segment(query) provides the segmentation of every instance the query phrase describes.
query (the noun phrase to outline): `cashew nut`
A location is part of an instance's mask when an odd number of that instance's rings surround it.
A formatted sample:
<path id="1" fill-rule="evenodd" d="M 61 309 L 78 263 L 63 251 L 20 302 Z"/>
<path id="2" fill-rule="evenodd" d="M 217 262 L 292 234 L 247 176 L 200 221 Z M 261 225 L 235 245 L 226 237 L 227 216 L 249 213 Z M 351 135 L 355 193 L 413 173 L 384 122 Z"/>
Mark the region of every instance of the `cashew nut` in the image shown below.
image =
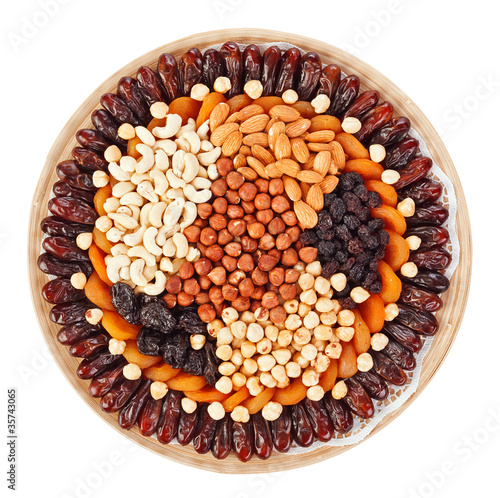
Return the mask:
<path id="1" fill-rule="evenodd" d="M 167 257 L 171 257 L 175 256 L 176 251 L 176 247 L 174 243 L 172 238 L 168 238 L 163 246 L 163 255 Z"/>
<path id="2" fill-rule="evenodd" d="M 144 200 L 143 197 L 136 192 L 131 192 L 126 194 L 119 200 L 120 204 L 130 206 L 132 205 L 140 207 L 144 204 Z"/>
<path id="3" fill-rule="evenodd" d="M 132 247 L 128 250 L 127 255 L 131 258 L 140 258 L 144 260 L 147 266 L 152 266 L 156 264 L 156 257 L 149 253 L 145 247 L 141 245 L 136 245 L 138 246 Z"/>
<path id="4" fill-rule="evenodd" d="M 152 148 L 155 143 L 155 139 L 153 135 L 146 127 L 142 126 L 137 126 L 135 129 L 136 135 L 141 141 L 142 142 Z"/>
<path id="5" fill-rule="evenodd" d="M 142 209 L 140 215 L 140 224 L 141 226 L 145 226 L 147 229 L 150 225 L 149 220 L 149 214 L 154 205 L 153 203 L 147 203 Z"/>
<path id="6" fill-rule="evenodd" d="M 161 140 L 157 141 L 155 145 L 154 150 L 162 150 L 168 155 L 166 156 L 171 156 L 176 152 L 177 148 L 177 144 L 173 140 L 167 139 L 165 140 Z"/>
<path id="7" fill-rule="evenodd" d="M 189 200 L 197 204 L 202 203 L 208 202 L 212 195 L 211 191 L 207 189 L 198 191 L 191 185 L 187 185 L 183 190 L 185 197 Z"/>
<path id="8" fill-rule="evenodd" d="M 117 223 L 128 230 L 132 230 L 136 228 L 138 226 L 138 222 L 128 215 L 123 213 L 109 213 L 109 217 Z"/>
<path id="9" fill-rule="evenodd" d="M 158 149 L 155 153 L 155 164 L 152 170 L 156 170 L 164 172 L 169 168 L 170 164 L 170 162 L 168 156 L 164 150 L 160 149 Z"/>
<path id="10" fill-rule="evenodd" d="M 109 197 L 105 202 L 103 206 L 104 210 L 108 213 L 116 211 L 120 205 L 121 201 L 118 199 L 114 197 Z"/>
<path id="11" fill-rule="evenodd" d="M 150 170 L 154 165 L 154 161 L 155 159 L 153 149 L 149 146 L 145 144 L 137 144 L 136 147 L 137 151 L 143 156 L 137 163 L 135 169 L 137 173 L 144 173 Z"/>
<path id="12" fill-rule="evenodd" d="M 125 266 L 120 269 L 119 274 L 121 280 L 130 280 L 130 268 L 129 266 Z"/>
<path id="13" fill-rule="evenodd" d="M 137 186 L 139 184 L 143 181 L 150 180 L 150 177 L 148 173 L 134 173 L 131 178 L 131 182 Z"/>
<path id="14" fill-rule="evenodd" d="M 180 226 L 181 231 L 184 231 L 185 228 L 193 224 L 196 219 L 197 215 L 197 209 L 196 205 L 192 202 L 189 201 L 184 204 L 182 215 L 182 220 Z"/>
<path id="15" fill-rule="evenodd" d="M 199 167 L 198 176 L 199 177 L 203 178 L 208 179 L 208 173 L 206 168 L 200 165 Z"/>
<path id="16" fill-rule="evenodd" d="M 160 196 L 164 194 L 167 190 L 169 186 L 169 183 L 165 175 L 162 171 L 154 169 L 150 171 L 150 176 L 154 181 L 154 187 L 155 193 Z"/>
<path id="17" fill-rule="evenodd" d="M 115 162 L 111 162 L 108 166 L 109 173 L 117 180 L 120 181 L 130 181 L 130 177 L 131 177 L 130 173 L 125 171 Z"/>
<path id="18" fill-rule="evenodd" d="M 153 280 L 155 276 L 155 274 L 158 269 L 156 263 L 152 266 L 148 266 L 146 265 L 143 270 L 143 274 L 147 281 L 149 282 Z"/>
<path id="19" fill-rule="evenodd" d="M 125 243 L 120 243 L 113 245 L 111 248 L 111 254 L 114 256 L 123 255 L 127 255 L 129 248 Z"/>
<path id="20" fill-rule="evenodd" d="M 164 225 L 170 228 L 174 226 L 179 220 L 182 214 L 183 208 L 185 204 L 185 201 L 183 197 L 179 197 L 174 201 L 169 204 L 164 213 L 163 217 L 163 221 Z"/>
<path id="21" fill-rule="evenodd" d="M 191 184 L 196 190 L 205 189 L 210 189 L 211 187 L 212 182 L 206 178 L 199 176 L 198 175 L 191 183 Z"/>
<path id="22" fill-rule="evenodd" d="M 182 117 L 176 114 L 171 114 L 166 117 L 166 123 L 164 127 L 157 127 L 153 128 L 152 133 L 154 136 L 163 139 L 171 138 L 177 134 L 181 128 L 182 122 Z"/>
<path id="23" fill-rule="evenodd" d="M 124 206 L 120 206 L 116 211 L 116 213 L 120 213 L 125 214 L 128 216 L 132 216 L 132 209 L 131 211 L 130 207 L 126 206 L 122 205 Z"/>
<path id="24" fill-rule="evenodd" d="M 203 152 L 208 152 L 212 150 L 213 150 L 214 147 L 212 143 L 208 140 L 204 140 L 201 142 L 200 149 Z"/>
<path id="25" fill-rule="evenodd" d="M 160 263 L 159 267 L 161 271 L 166 272 L 170 272 L 173 270 L 173 266 L 171 261 L 170 258 L 166 257 L 162 257 L 160 261 Z"/>
<path id="26" fill-rule="evenodd" d="M 187 124 L 181 127 L 180 128 L 176 134 L 176 137 L 179 138 L 185 134 L 185 133 L 196 130 L 196 123 L 194 119 L 193 118 L 189 118 Z"/>
<path id="27" fill-rule="evenodd" d="M 155 193 L 154 188 L 152 184 L 149 180 L 146 180 L 142 182 L 137 186 L 137 192 L 145 198 L 151 202 L 156 203 L 159 199 L 157 194 Z"/>
<path id="28" fill-rule="evenodd" d="M 164 225 L 160 228 L 156 237 L 156 242 L 158 246 L 162 246 L 163 247 L 169 238 L 175 233 L 179 231 L 180 231 L 180 225 L 176 223 L 173 227 L 169 227 L 166 225 Z"/>
<path id="29" fill-rule="evenodd" d="M 190 152 L 191 148 L 191 145 L 189 141 L 183 137 L 178 138 L 180 139 L 176 139 L 176 142 L 178 146 L 178 149 L 183 151 L 186 152 Z"/>
<path id="30" fill-rule="evenodd" d="M 209 165 L 214 163 L 218 160 L 220 156 L 222 151 L 221 147 L 216 147 L 211 150 L 207 152 L 202 153 L 197 156 L 200 163 L 201 164 L 205 166 L 209 166 Z"/>
<path id="31" fill-rule="evenodd" d="M 186 186 L 186 182 L 182 179 L 179 177 L 182 175 L 182 171 L 177 177 L 173 170 L 169 169 L 171 170 L 167 170 L 166 175 L 167 180 L 169 184 L 172 188 L 183 188 Z"/>
<path id="32" fill-rule="evenodd" d="M 208 166 L 207 171 L 209 179 L 214 180 L 218 179 L 220 176 L 216 166 L 216 164 L 212 164 Z"/>
<path id="33" fill-rule="evenodd" d="M 131 213 L 132 218 L 136 220 L 138 223 L 139 219 L 141 210 L 140 210 L 139 206 L 133 205 L 131 205 L 127 207 L 131 210 L 132 214 Z"/>
<path id="34" fill-rule="evenodd" d="M 189 249 L 189 245 L 187 239 L 184 234 L 180 233 L 175 233 L 172 238 L 174 243 L 176 247 L 176 252 L 175 254 L 177 258 L 185 258 L 188 253 Z"/>
<path id="35" fill-rule="evenodd" d="M 135 172 L 136 167 L 137 163 L 136 159 L 131 156 L 123 156 L 120 161 L 120 166 L 123 171 L 131 173 Z"/>
<path id="36" fill-rule="evenodd" d="M 156 271 L 154 277 L 156 282 L 147 284 L 144 288 L 145 294 L 150 295 L 156 295 L 160 294 L 165 290 L 166 282 L 167 282 L 166 275 L 161 271 Z"/>
<path id="37" fill-rule="evenodd" d="M 124 254 L 119 254 L 119 255 L 112 257 L 109 261 L 107 265 L 106 271 L 109 278 L 113 283 L 117 283 L 120 279 L 119 272 L 122 267 L 129 266 L 131 262 L 130 258 Z"/>
<path id="38" fill-rule="evenodd" d="M 119 241 L 123 235 L 125 233 L 116 227 L 114 227 L 112 228 L 106 232 L 106 238 L 111 242 L 115 243 Z"/>
<path id="39" fill-rule="evenodd" d="M 200 251 L 196 247 L 190 246 L 190 247 L 186 256 L 186 260 L 190 262 L 194 262 L 200 259 L 201 255 Z"/>
<path id="40" fill-rule="evenodd" d="M 123 240 L 126 245 L 130 247 L 133 247 L 141 243 L 143 239 L 144 234 L 148 226 L 142 225 L 142 222 L 141 225 L 139 229 L 133 233 L 125 235 L 124 234 Z M 127 250 L 128 252 L 128 247 Z"/>
<path id="41" fill-rule="evenodd" d="M 199 135 L 200 140 L 204 141 L 208 141 L 209 135 L 208 136 L 209 130 L 209 120 L 206 120 L 205 122 L 201 124 L 197 131 L 198 137 Z"/>
<path id="42" fill-rule="evenodd" d="M 197 157 L 192 153 L 186 153 L 184 157 L 184 170 L 182 174 L 182 178 L 187 184 L 191 182 L 197 176 L 199 169 L 199 163 Z"/>
<path id="43" fill-rule="evenodd" d="M 130 277 L 133 282 L 139 286 L 145 286 L 148 282 L 146 278 L 143 273 L 144 268 L 146 267 L 144 259 L 137 259 L 131 263 L 130 268 Z"/>
<path id="44" fill-rule="evenodd" d="M 172 169 L 175 175 L 179 178 L 181 178 L 183 170 L 184 170 L 184 157 L 186 153 L 184 150 L 179 150 L 173 155 L 172 160 Z"/>
<path id="45" fill-rule="evenodd" d="M 162 217 L 164 212 L 168 205 L 164 202 L 159 202 L 154 205 L 150 211 L 149 216 L 149 220 L 152 226 L 159 228 L 163 225 Z"/>
<path id="46" fill-rule="evenodd" d="M 190 131 L 182 135 L 183 139 L 187 140 L 190 145 L 190 152 L 193 154 L 197 154 L 200 150 L 201 144 L 201 140 L 197 133 L 194 131 Z"/>
<path id="47" fill-rule="evenodd" d="M 134 191 L 135 189 L 135 185 L 131 182 L 127 181 L 125 182 L 119 182 L 115 184 L 112 188 L 112 193 L 113 197 L 120 198 L 124 196 L 126 194 Z"/>
<path id="48" fill-rule="evenodd" d="M 162 254 L 162 249 L 156 244 L 155 239 L 158 233 L 158 229 L 155 227 L 149 227 L 144 234 L 143 238 L 143 242 L 144 246 L 149 252 L 155 256 L 158 256 Z"/>

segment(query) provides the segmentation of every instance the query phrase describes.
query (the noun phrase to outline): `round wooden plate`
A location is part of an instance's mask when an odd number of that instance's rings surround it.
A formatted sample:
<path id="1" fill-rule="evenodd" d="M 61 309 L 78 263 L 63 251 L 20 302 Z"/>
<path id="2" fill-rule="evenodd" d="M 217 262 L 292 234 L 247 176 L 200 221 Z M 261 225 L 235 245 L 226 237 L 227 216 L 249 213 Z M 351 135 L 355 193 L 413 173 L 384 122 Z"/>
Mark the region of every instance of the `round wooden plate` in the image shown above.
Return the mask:
<path id="1" fill-rule="evenodd" d="M 444 307 L 436 314 L 441 326 L 429 352 L 424 359 L 418 389 L 404 405 L 386 416 L 371 433 L 369 438 L 384 428 L 414 401 L 430 381 L 448 353 L 460 326 L 469 291 L 472 246 L 470 232 L 470 224 L 464 195 L 459 178 L 449 155 L 440 137 L 419 108 L 396 86 L 376 70 L 350 54 L 328 44 L 304 37 L 282 32 L 253 29 L 232 29 L 214 31 L 195 35 L 162 46 L 138 58 L 110 77 L 94 91 L 73 115 L 57 138 L 49 153 L 33 198 L 30 216 L 28 262 L 31 292 L 36 314 L 45 339 L 60 369 L 79 395 L 96 413 L 121 434 L 144 447 L 167 458 L 195 467 L 216 472 L 231 473 L 254 473 L 287 470 L 307 465 L 332 457 L 349 449 L 354 445 L 339 447 L 325 446 L 305 454 L 288 455 L 275 452 L 267 462 L 254 458 L 244 465 L 233 455 L 222 461 L 215 460 L 211 454 L 199 455 L 191 446 L 163 445 L 153 438 L 142 436 L 135 426 L 131 431 L 125 431 L 118 426 L 116 414 L 108 414 L 100 410 L 99 400 L 88 395 L 88 381 L 81 381 L 75 373 L 79 360 L 70 356 L 66 348 L 58 343 L 56 336 L 59 327 L 49 320 L 50 305 L 41 298 L 41 288 L 48 281 L 47 276 L 38 270 L 36 262 L 41 246 L 42 233 L 39 227 L 41 220 L 47 216 L 47 205 L 53 183 L 57 181 L 55 167 L 59 162 L 70 158 L 73 147 L 77 145 L 75 134 L 79 129 L 91 127 L 91 114 L 99 105 L 100 95 L 115 91 L 119 79 L 124 76 L 134 76 L 139 66 L 146 65 L 156 68 L 157 60 L 162 53 L 167 52 L 178 58 L 194 45 L 201 49 L 231 40 L 244 44 L 287 41 L 306 51 L 316 51 L 325 64 L 337 63 L 345 73 L 360 75 L 363 89 L 377 89 L 381 95 L 381 100 L 388 100 L 393 104 L 396 115 L 407 116 L 427 146 L 431 155 L 454 184 L 457 200 L 456 230 L 461 246 L 460 261 L 451 281 L 450 289 L 443 295 Z"/>

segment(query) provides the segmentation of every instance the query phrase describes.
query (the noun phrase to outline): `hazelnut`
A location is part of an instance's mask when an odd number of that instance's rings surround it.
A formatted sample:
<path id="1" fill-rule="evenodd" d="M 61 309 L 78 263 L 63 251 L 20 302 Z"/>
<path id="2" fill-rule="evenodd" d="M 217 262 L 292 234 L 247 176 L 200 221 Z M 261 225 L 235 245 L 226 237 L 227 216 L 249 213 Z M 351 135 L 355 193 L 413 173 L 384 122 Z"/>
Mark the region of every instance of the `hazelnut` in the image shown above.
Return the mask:
<path id="1" fill-rule="evenodd" d="M 214 286 L 209 289 L 209 296 L 212 303 L 218 305 L 216 304 L 221 304 L 224 302 L 224 298 L 222 294 L 222 288 L 219 286 Z"/>
<path id="2" fill-rule="evenodd" d="M 203 219 L 206 219 L 210 217 L 213 211 L 212 205 L 207 203 L 200 203 L 202 204 L 198 204 L 197 208 L 198 216 Z"/>
<path id="3" fill-rule="evenodd" d="M 268 230 L 270 234 L 275 235 L 281 234 L 286 231 L 286 226 L 284 222 L 281 218 L 275 218 L 269 223 L 268 228 Z"/>
<path id="4" fill-rule="evenodd" d="M 191 278 L 194 274 L 194 267 L 192 263 L 187 261 L 185 262 L 184 262 L 180 268 L 179 267 L 178 273 L 181 279 L 187 279 Z"/>
<path id="5" fill-rule="evenodd" d="M 252 276 L 252 280 L 255 285 L 260 286 L 267 284 L 268 280 L 268 275 L 266 271 L 259 267 L 257 267 L 252 273 L 251 278 Z"/>
<path id="6" fill-rule="evenodd" d="M 273 197 L 280 195 L 284 193 L 284 185 L 282 180 L 278 178 L 274 178 L 276 179 L 271 179 L 269 183 L 269 194 Z"/>
<path id="7" fill-rule="evenodd" d="M 287 198 L 281 195 L 276 195 L 278 196 L 273 197 L 271 204 L 273 211 L 279 214 L 281 214 L 287 211 L 291 208 L 290 204 Z"/>
<path id="8" fill-rule="evenodd" d="M 226 271 L 223 267 L 216 267 L 208 274 L 208 278 L 217 286 L 221 286 L 225 284 L 227 280 Z"/>
<path id="9" fill-rule="evenodd" d="M 215 244 L 210 246 L 206 249 L 206 254 L 205 252 L 206 257 L 213 261 L 220 261 L 224 255 L 224 251 L 223 250 L 219 245 Z"/>
<path id="10" fill-rule="evenodd" d="M 244 211 L 242 207 L 237 205 L 229 205 L 227 209 L 227 213 L 226 213 L 230 219 L 239 219 L 243 218 L 244 214 Z"/>
<path id="11" fill-rule="evenodd" d="M 236 270 L 231 273 L 228 277 L 228 281 L 231 285 L 238 286 L 241 281 L 246 278 L 246 275 L 244 271 L 240 270 Z"/>
<path id="12" fill-rule="evenodd" d="M 198 307 L 198 314 L 201 320 L 206 323 L 213 321 L 216 317 L 216 312 L 214 306 L 210 304 L 204 304 Z"/>
<path id="13" fill-rule="evenodd" d="M 200 228 L 194 225 L 185 228 L 184 232 L 183 232 L 186 238 L 189 243 L 195 243 L 199 241 L 201 230 Z"/>
<path id="14" fill-rule="evenodd" d="M 255 288 L 254 284 L 250 278 L 245 278 L 240 282 L 238 286 L 238 290 L 241 296 L 244 297 L 250 297 L 253 292 Z"/>
<path id="15" fill-rule="evenodd" d="M 256 222 L 258 223 L 252 223 L 247 226 L 247 231 L 250 237 L 254 238 L 255 239 L 259 239 L 263 236 L 265 232 L 265 228 L 263 224 Z"/>
<path id="16" fill-rule="evenodd" d="M 266 272 L 268 272 L 271 270 L 278 264 L 279 260 L 276 258 L 267 254 L 263 254 L 259 259 L 258 263 L 258 267 L 262 270 Z"/>
<path id="17" fill-rule="evenodd" d="M 227 174 L 226 181 L 229 189 L 236 190 L 237 190 L 245 183 L 245 179 L 242 174 L 236 171 L 231 171 Z"/>
<path id="18" fill-rule="evenodd" d="M 222 295 L 226 301 L 235 301 L 238 296 L 238 288 L 235 287 L 229 284 L 227 284 L 222 287 Z"/>
<path id="19" fill-rule="evenodd" d="M 293 226 L 297 225 L 298 221 L 294 211 L 287 211 L 283 213 L 282 212 L 281 217 L 282 219 L 287 226 Z"/>
<path id="20" fill-rule="evenodd" d="M 295 284 L 291 284 L 285 283 L 279 287 L 279 293 L 281 297 L 287 301 L 292 300 L 296 297 L 297 293 L 297 288 Z"/>
<path id="21" fill-rule="evenodd" d="M 199 292 L 200 294 L 201 288 L 198 282 L 195 278 L 189 278 L 184 281 L 183 291 L 188 294 L 194 296 L 198 295 Z M 181 304 L 180 301 L 180 293 L 178 297 L 179 304 Z"/>
<path id="22" fill-rule="evenodd" d="M 262 210 L 269 209 L 271 205 L 271 200 L 270 196 L 266 193 L 259 193 L 255 196 L 254 200 L 254 204 L 257 210 Z"/>
<path id="23" fill-rule="evenodd" d="M 317 249 L 313 247 L 303 247 L 303 248 L 299 250 L 299 257 L 303 262 L 307 264 L 312 262 L 316 260 L 317 256 Z"/>
<path id="24" fill-rule="evenodd" d="M 275 247 L 275 239 L 269 233 L 265 233 L 261 238 L 259 243 L 258 248 L 264 251 L 267 251 Z"/>
<path id="25" fill-rule="evenodd" d="M 299 259 L 297 253 L 294 248 L 289 248 L 283 252 L 281 260 L 282 264 L 287 267 L 292 267 L 298 263 Z"/>
<path id="26" fill-rule="evenodd" d="M 238 190 L 240 196 L 243 202 L 244 201 L 253 201 L 257 194 L 257 188 L 254 184 L 249 182 L 245 182 Z"/>
<path id="27" fill-rule="evenodd" d="M 229 232 L 227 229 L 223 229 L 218 232 L 218 237 L 217 242 L 220 246 L 224 246 L 232 241 L 234 238 Z"/>
<path id="28" fill-rule="evenodd" d="M 225 197 L 230 204 L 235 205 L 240 203 L 241 199 L 239 195 L 238 190 L 228 190 L 225 196 Z"/>
<path id="29" fill-rule="evenodd" d="M 238 237 L 243 235 L 246 231 L 247 225 L 246 221 L 245 221 L 241 219 L 235 219 L 229 221 L 227 229 L 228 229 L 229 233 L 235 237 Z"/>
<path id="30" fill-rule="evenodd" d="M 217 242 L 217 233 L 214 228 L 210 227 L 207 227 L 202 230 L 200 234 L 200 241 L 203 245 L 207 246 L 211 246 Z"/>
<path id="31" fill-rule="evenodd" d="M 269 273 L 268 278 L 272 285 L 278 286 L 278 287 L 284 283 L 285 279 L 285 272 L 283 268 L 274 268 L 269 271 Z"/>
<path id="32" fill-rule="evenodd" d="M 254 185 L 256 186 L 259 193 L 267 193 L 269 190 L 269 181 L 263 178 L 259 178 L 255 180 Z"/>
<path id="33" fill-rule="evenodd" d="M 300 272 L 297 270 L 293 268 L 289 268 L 285 270 L 285 283 L 293 283 L 297 282 L 300 276 Z"/>
<path id="34" fill-rule="evenodd" d="M 285 233 L 286 233 L 291 236 L 292 242 L 297 242 L 299 239 L 301 232 L 300 228 L 298 226 L 294 226 L 286 229 Z"/>
<path id="35" fill-rule="evenodd" d="M 249 254 L 244 254 L 239 258 L 238 263 L 238 268 L 245 272 L 249 272 L 253 270 L 255 266 L 254 263 L 252 256 Z"/>
<path id="36" fill-rule="evenodd" d="M 180 277 L 181 276 L 175 275 L 169 278 L 166 284 L 166 289 L 167 293 L 178 294 L 182 289 L 182 281 Z"/>
<path id="37" fill-rule="evenodd" d="M 284 233 L 280 233 L 277 238 L 276 241 L 276 248 L 281 251 L 288 249 L 291 245 L 292 243 L 291 238 L 288 234 Z"/>
<path id="38" fill-rule="evenodd" d="M 228 244 L 227 244 L 224 249 L 227 255 L 228 255 L 235 258 L 240 256 L 242 252 L 242 247 L 240 243 L 238 242 L 232 242 Z"/>
<path id="39" fill-rule="evenodd" d="M 257 221 L 265 225 L 269 224 L 274 218 L 274 212 L 270 209 L 266 209 L 259 211 L 256 213 L 256 217 Z"/>
<path id="40" fill-rule="evenodd" d="M 193 225 L 198 227 L 201 229 L 202 229 L 208 226 L 208 221 L 199 217 L 193 222 Z M 211 204 L 210 207 L 211 209 Z"/>
<path id="41" fill-rule="evenodd" d="M 197 305 L 205 304 L 210 302 L 210 298 L 208 293 L 206 292 L 198 292 L 195 296 L 195 301 Z"/>
<path id="42" fill-rule="evenodd" d="M 209 223 L 212 228 L 217 232 L 226 228 L 227 226 L 227 221 L 225 217 L 221 214 L 213 214 L 209 219 Z"/>
<path id="43" fill-rule="evenodd" d="M 243 251 L 243 252 L 250 253 L 254 253 L 258 248 L 258 244 L 257 240 L 253 239 L 249 236 L 245 236 L 241 238 L 241 243 Z"/>
<path id="44" fill-rule="evenodd" d="M 254 202 L 242 200 L 241 203 L 241 205 L 244 210 L 246 214 L 250 214 L 254 213 L 256 209 L 254 204 L 252 203 Z M 253 217 L 251 221 L 246 220 L 248 224 L 256 220 Z"/>
<path id="45" fill-rule="evenodd" d="M 223 197 L 226 193 L 228 189 L 228 187 L 225 179 L 223 178 L 219 178 L 219 179 L 213 182 L 211 187 L 211 191 L 215 197 Z"/>
<path id="46" fill-rule="evenodd" d="M 250 297 L 255 300 L 261 300 L 267 289 L 266 288 L 263 284 L 262 286 L 256 286 L 253 292 Z"/>
<path id="47" fill-rule="evenodd" d="M 275 324 L 282 324 L 286 321 L 287 314 L 285 310 L 282 306 L 278 306 L 270 310 L 269 317 L 270 321 Z"/>
<path id="48" fill-rule="evenodd" d="M 168 309 L 170 309 L 174 308 L 177 304 L 177 296 L 174 294 L 169 293 L 162 297 L 162 299 L 166 304 Z"/>
<path id="49" fill-rule="evenodd" d="M 228 272 L 232 272 L 236 270 L 237 266 L 237 259 L 228 255 L 224 255 L 221 261 L 223 266 Z"/>
<path id="50" fill-rule="evenodd" d="M 194 301 L 194 295 L 192 294 L 188 294 L 187 292 L 181 291 L 177 296 L 177 301 L 180 306 L 190 306 Z"/>
<path id="51" fill-rule="evenodd" d="M 230 172 L 234 170 L 234 166 L 232 160 L 228 158 L 219 158 L 216 163 L 216 167 L 218 172 L 221 177 L 226 177 Z"/>
<path id="52" fill-rule="evenodd" d="M 247 297 L 239 296 L 231 302 L 232 306 L 239 312 L 243 312 L 250 309 L 251 305 L 250 299 Z"/>
<path id="53" fill-rule="evenodd" d="M 199 275 L 198 281 L 202 290 L 208 290 L 212 285 L 212 283 L 210 279 L 205 275 L 201 275 L 200 277 Z"/>
<path id="54" fill-rule="evenodd" d="M 248 227 L 249 224 L 255 223 L 257 222 L 257 218 L 251 213 L 247 213 L 243 218 L 246 222 Z M 253 203 L 245 203 L 247 204 L 251 204 L 253 207 Z"/>
<path id="55" fill-rule="evenodd" d="M 270 309 L 274 308 L 279 305 L 278 296 L 273 292 L 266 292 L 262 297 L 262 306 L 265 308 Z"/>

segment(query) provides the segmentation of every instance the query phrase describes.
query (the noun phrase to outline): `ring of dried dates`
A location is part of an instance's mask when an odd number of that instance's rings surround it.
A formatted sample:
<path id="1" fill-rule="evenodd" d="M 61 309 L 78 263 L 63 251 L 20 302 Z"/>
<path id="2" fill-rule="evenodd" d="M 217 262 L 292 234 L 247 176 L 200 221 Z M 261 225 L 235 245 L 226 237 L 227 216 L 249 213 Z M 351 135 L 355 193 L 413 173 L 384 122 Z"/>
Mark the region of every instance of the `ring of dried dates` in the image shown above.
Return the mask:
<path id="1" fill-rule="evenodd" d="M 119 425 L 128 430 L 136 424 L 144 436 L 155 435 L 161 443 L 193 444 L 196 451 L 224 459 L 233 451 L 241 461 L 269 457 L 273 450 L 286 453 L 294 444 L 305 447 L 351 431 L 355 416 L 366 420 L 375 414 L 374 402 L 388 398 L 390 385 L 404 386 L 425 337 L 435 334 L 439 325 L 433 313 L 443 306 L 439 295 L 450 286 L 443 272 L 451 262 L 446 228 L 447 210 L 439 202 L 443 186 L 428 176 L 433 161 L 421 155 L 418 140 L 410 136 L 410 120 L 394 115 L 390 102 L 380 102 L 377 90 L 360 91 L 360 79 L 354 75 L 342 76 L 339 66 L 322 64 L 318 54 L 273 46 L 262 52 L 255 44 L 242 48 L 230 41 L 217 50 L 191 49 L 178 60 L 166 53 L 159 58 L 157 71 L 145 66 L 119 81 L 116 94 L 106 93 L 92 116 L 93 129 L 79 130 L 72 158 L 57 165 L 58 178 L 41 228 L 45 235 L 37 266 L 51 278 L 41 292 L 53 306 L 49 318 L 62 326 L 56 338 L 81 360 L 76 375 L 90 381 L 89 392 L 106 412 L 119 412 Z"/>

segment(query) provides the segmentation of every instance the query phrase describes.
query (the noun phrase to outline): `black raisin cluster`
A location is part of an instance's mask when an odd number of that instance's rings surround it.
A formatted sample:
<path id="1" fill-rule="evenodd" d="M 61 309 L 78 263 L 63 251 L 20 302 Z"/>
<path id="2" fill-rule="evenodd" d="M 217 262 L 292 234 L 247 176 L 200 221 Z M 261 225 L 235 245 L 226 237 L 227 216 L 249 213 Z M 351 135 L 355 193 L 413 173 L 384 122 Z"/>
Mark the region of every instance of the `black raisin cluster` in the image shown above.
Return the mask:
<path id="1" fill-rule="evenodd" d="M 180 368 L 188 374 L 204 376 L 208 384 L 214 385 L 219 376 L 218 367 L 220 361 L 215 354 L 215 347 L 211 342 L 207 341 L 202 349 L 194 350 L 190 344 L 190 336 L 194 334 L 201 334 L 207 337 L 206 324 L 200 320 L 195 306 L 183 307 L 177 306 L 170 311 L 162 299 L 144 294 L 136 296 L 131 287 L 121 282 L 113 285 L 111 290 L 112 296 L 112 302 L 117 312 L 129 323 L 142 325 L 137 340 L 138 349 L 141 354 L 152 356 L 163 356 L 165 362 L 175 368 Z"/>
<path id="2" fill-rule="evenodd" d="M 372 218 L 370 208 L 380 207 L 382 203 L 380 195 L 376 192 L 368 191 L 361 176 L 357 173 L 351 172 L 340 175 L 338 187 L 332 193 L 325 195 L 325 205 L 323 210 L 318 213 L 318 222 L 315 228 L 302 233 L 300 239 L 303 244 L 318 248 L 318 259 L 322 264 L 324 277 L 329 279 L 334 273 L 344 273 L 347 278 L 347 286 L 342 292 L 334 292 L 334 298 L 339 299 L 341 305 L 347 309 L 356 308 L 355 304 L 349 296 L 353 287 L 360 286 L 375 294 L 381 291 L 381 278 L 378 272 L 378 262 L 385 256 L 385 248 L 389 240 L 389 235 L 384 229 L 384 220 Z"/>

